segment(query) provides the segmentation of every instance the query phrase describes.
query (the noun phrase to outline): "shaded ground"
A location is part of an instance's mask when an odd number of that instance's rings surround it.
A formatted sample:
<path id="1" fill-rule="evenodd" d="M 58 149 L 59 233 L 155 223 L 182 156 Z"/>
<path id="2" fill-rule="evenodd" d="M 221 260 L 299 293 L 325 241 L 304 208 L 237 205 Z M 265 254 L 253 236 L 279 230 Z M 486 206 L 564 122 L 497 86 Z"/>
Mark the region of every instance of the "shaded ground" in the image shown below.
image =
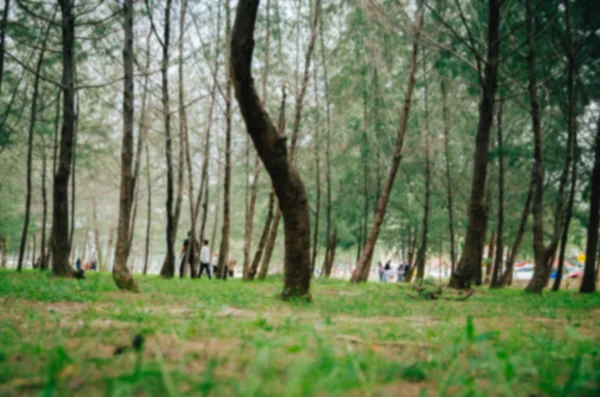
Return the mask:
<path id="1" fill-rule="evenodd" d="M 330 396 L 434 396 L 519 396 L 598 395 L 600 388 L 600 296 L 581 296 L 571 291 L 529 297 L 519 290 L 479 291 L 466 302 L 422 301 L 406 298 L 407 287 L 394 284 L 352 286 L 337 281 L 313 282 L 314 303 L 283 303 L 276 298 L 282 284 L 280 279 L 247 284 L 240 281 L 164 280 L 153 277 L 138 278 L 143 293 L 138 295 L 117 292 L 109 275 L 90 274 L 87 280 L 63 280 L 31 272 L 19 273 L 0 271 L 0 395 L 101 395 Z M 139 353 L 130 346 L 136 335 L 142 335 L 145 341 Z"/>

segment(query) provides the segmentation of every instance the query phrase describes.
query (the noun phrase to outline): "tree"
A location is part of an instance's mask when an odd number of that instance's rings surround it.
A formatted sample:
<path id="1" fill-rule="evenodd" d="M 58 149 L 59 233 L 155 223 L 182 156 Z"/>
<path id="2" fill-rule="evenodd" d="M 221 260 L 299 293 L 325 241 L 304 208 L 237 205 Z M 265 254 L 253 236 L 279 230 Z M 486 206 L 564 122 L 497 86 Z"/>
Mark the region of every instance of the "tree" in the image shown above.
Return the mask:
<path id="1" fill-rule="evenodd" d="M 284 288 L 280 296 L 284 299 L 299 297 L 310 299 L 310 222 L 306 192 L 300 175 L 288 157 L 285 139 L 278 131 L 268 114 L 262 106 L 254 86 L 251 69 L 252 57 L 254 46 L 254 30 L 259 0 L 242 0 L 238 2 L 231 40 L 231 70 L 236 96 L 247 130 L 266 169 L 269 174 L 278 199 L 280 208 L 283 215 L 285 235 Z"/>
<path id="2" fill-rule="evenodd" d="M 600 183 L 597 182 L 600 181 L 600 117 L 599 117 L 596 128 L 594 160 L 591 183 L 591 189 L 589 215 L 589 221 L 587 231 L 586 257 L 585 262 L 584 272 L 580 289 L 580 293 L 594 293 L 596 290 L 597 273 L 595 267 L 597 253 L 598 239 L 600 220 Z"/>
<path id="3" fill-rule="evenodd" d="M 380 231 L 384 218 L 390 195 L 398 168 L 402 158 L 402 150 L 410 112 L 417 64 L 419 45 L 419 40 L 423 19 L 423 15 L 422 10 L 419 10 L 416 17 L 416 25 L 414 26 L 412 52 L 406 94 L 400 118 L 400 122 L 397 132 L 396 141 L 392 161 L 386 179 L 382 193 L 378 200 L 375 214 L 369 235 L 356 267 L 351 278 L 352 283 L 366 282 L 368 277 L 373 253 Z"/>
<path id="4" fill-rule="evenodd" d="M 62 91 L 63 107 L 62 126 L 57 169 L 54 175 L 53 202 L 53 226 L 52 233 L 53 239 L 52 258 L 53 264 L 52 268 L 53 274 L 60 276 L 71 276 L 73 271 L 69 263 L 70 244 L 69 239 L 69 219 L 68 184 L 71 171 L 75 130 L 75 108 L 74 104 L 75 94 L 74 67 L 75 17 L 73 8 L 74 4 L 69 0 L 59 0 L 61 12 L 62 42 L 63 57 L 62 62 Z"/>
<path id="5" fill-rule="evenodd" d="M 119 289 L 139 292 L 139 288 L 131 275 L 127 266 L 130 248 L 131 220 L 131 212 L 134 195 L 133 157 L 134 103 L 133 48 L 133 0 L 125 0 L 123 10 L 125 18 L 124 27 L 124 46 L 123 53 L 124 75 L 123 98 L 123 133 L 121 155 L 121 184 L 119 204 L 119 215 L 116 248 L 112 273 L 115 283 Z"/>
<path id="6" fill-rule="evenodd" d="M 479 105 L 479 117 L 475 145 L 471 186 L 471 193 L 468 212 L 468 224 L 463 252 L 456 268 L 451 277 L 450 286 L 461 289 L 468 287 L 477 269 L 481 267 L 482 242 L 481 237 L 485 229 L 484 219 L 485 215 L 485 189 L 487 174 L 489 139 L 493 122 L 495 95 L 497 87 L 500 45 L 499 31 L 501 0 L 490 0 L 488 4 L 488 13 L 487 54 L 485 64 L 484 76 L 481 80 L 481 99 Z"/>

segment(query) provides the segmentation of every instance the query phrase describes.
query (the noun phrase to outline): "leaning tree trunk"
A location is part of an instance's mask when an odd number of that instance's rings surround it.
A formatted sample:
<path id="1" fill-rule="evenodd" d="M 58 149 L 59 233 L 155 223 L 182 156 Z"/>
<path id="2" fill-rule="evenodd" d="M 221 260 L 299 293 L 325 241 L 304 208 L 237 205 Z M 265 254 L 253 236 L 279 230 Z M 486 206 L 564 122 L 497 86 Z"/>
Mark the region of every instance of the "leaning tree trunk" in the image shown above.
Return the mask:
<path id="1" fill-rule="evenodd" d="M 251 247 L 254 216 L 256 203 L 258 182 L 260 174 L 260 160 L 257 154 L 255 156 L 254 172 L 250 189 L 250 198 L 247 203 L 247 207 L 245 231 L 244 252 L 243 273 L 243 279 L 248 281 L 250 270 L 250 253 Z M 267 108 L 267 102 L 268 92 L 267 90 L 270 67 L 270 38 L 271 34 L 270 27 L 270 0 L 267 0 L 266 9 L 266 25 L 265 48 L 265 59 L 264 72 L 262 84 L 262 101 L 263 107 Z M 248 150 L 250 145 L 248 141 Z M 255 268 L 254 273 L 257 273 Z"/>
<path id="2" fill-rule="evenodd" d="M 69 243 L 69 221 L 68 186 L 73 154 L 75 112 L 74 101 L 75 92 L 74 71 L 74 56 L 73 52 L 75 37 L 75 18 L 73 9 L 74 5 L 70 0 L 59 0 L 62 19 L 62 64 L 63 118 L 60 143 L 60 152 L 56 171 L 54 175 L 53 202 L 53 226 L 52 230 L 53 242 L 52 256 L 53 260 L 52 270 L 54 275 L 63 276 L 70 276 L 74 273 L 69 263 L 70 248 Z"/>
<path id="3" fill-rule="evenodd" d="M 351 278 L 351 282 L 355 283 L 367 281 L 374 249 L 378 238 L 395 178 L 402 156 L 402 150 L 411 106 L 417 63 L 419 44 L 419 40 L 423 18 L 423 12 L 419 10 L 416 24 L 414 31 L 413 45 L 410 66 L 409 76 L 404 104 L 397 133 L 396 143 L 390 168 L 387 175 L 383 191 L 377 202 L 377 208 L 369 235 L 356 267 Z"/>
<path id="4" fill-rule="evenodd" d="M 446 170 L 446 186 L 449 222 L 450 245 L 451 267 L 451 274 L 454 273 L 456 262 L 456 249 L 454 225 L 453 198 L 451 171 L 451 164 L 449 144 L 449 123 L 446 86 L 443 79 L 441 83 L 442 99 L 443 121 L 444 147 Z"/>
<path id="5" fill-rule="evenodd" d="M 260 239 L 254 256 L 251 264 L 248 270 L 248 280 L 254 280 L 256 276 L 262 255 L 263 251 L 265 247 L 273 217 L 273 213 L 275 200 L 275 193 L 272 188 L 269 196 L 267 214 Z"/>
<path id="6" fill-rule="evenodd" d="M 486 57 L 484 77 L 482 83 L 482 95 L 479 106 L 479 119 L 476 137 L 470 203 L 468 209 L 468 224 L 464 248 L 460 259 L 451 277 L 450 286 L 456 288 L 468 288 L 478 268 L 480 269 L 482 248 L 481 236 L 484 232 L 484 224 L 485 210 L 484 206 L 488 161 L 488 150 L 493 119 L 495 96 L 497 85 L 500 45 L 499 33 L 501 0 L 490 0 L 488 4 L 489 11 L 488 18 L 487 56 Z"/>
<path id="7" fill-rule="evenodd" d="M 291 135 L 289 153 L 289 161 L 293 164 L 296 145 L 298 138 L 301 120 L 303 103 L 305 97 L 310 76 L 310 68 L 311 60 L 314 50 L 321 7 L 320 0 L 316 0 L 315 11 L 311 26 L 311 33 L 308 46 L 305 55 L 302 83 L 296 97 L 294 121 Z M 273 251 L 278 231 L 279 220 L 283 211 L 280 204 L 276 211 L 271 228 L 268 242 L 266 248 L 261 268 L 259 274 L 259 278 L 264 278 L 268 272 L 270 261 Z M 285 226 L 285 215 L 284 217 L 284 228 Z M 279 134 L 283 135 L 280 129 Z"/>
<path id="8" fill-rule="evenodd" d="M 119 215 L 116 248 L 112 273 L 113 279 L 119 289 L 139 292 L 139 288 L 130 273 L 127 265 L 130 249 L 130 243 L 131 211 L 132 207 L 134 182 L 133 169 L 133 153 L 134 147 L 133 140 L 134 118 L 134 86 L 133 63 L 133 0 L 125 0 L 123 8 L 125 20 L 124 25 L 124 46 L 123 53 L 124 75 L 123 102 L 123 133 L 121 155 L 121 182 L 119 208 Z"/>
<path id="9" fill-rule="evenodd" d="M 502 129 L 503 104 L 502 100 L 499 104 L 497 119 L 497 140 L 498 162 L 498 214 L 496 236 L 496 252 L 491 280 L 490 283 L 490 288 L 496 288 L 501 286 L 499 278 L 500 270 L 502 268 L 504 248 L 503 233 L 504 211 L 504 172 L 503 149 L 503 133 Z"/>
<path id="10" fill-rule="evenodd" d="M 231 137 L 232 115 L 232 92 L 231 69 L 231 63 L 229 59 L 226 63 L 226 93 L 225 102 L 226 108 L 225 112 L 226 120 L 225 138 L 226 136 L 225 157 L 224 194 L 223 203 L 223 220 L 221 238 L 216 277 L 222 279 L 227 279 L 227 265 L 229 256 L 230 230 L 230 218 L 231 162 Z M 229 48 L 231 43 L 230 6 L 228 0 L 225 5 L 226 15 L 226 43 Z"/>
<path id="11" fill-rule="evenodd" d="M 27 166 L 26 187 L 26 193 L 24 222 L 17 266 L 17 271 L 21 271 L 23 266 L 23 256 L 24 250 L 27 240 L 29 226 L 31 202 L 32 155 L 33 147 L 33 140 L 36 121 L 37 103 L 39 88 L 40 75 L 46 49 L 46 44 L 53 21 L 48 24 L 41 46 L 41 48 L 36 67 L 33 85 L 33 92 L 31 100 L 30 115 L 28 134 Z M 45 180 L 43 182 L 44 196 L 45 194 Z M 44 149 L 44 167 L 45 165 L 45 147 Z M 2 33 L 2 40 L 4 40 L 4 30 Z"/>
<path id="12" fill-rule="evenodd" d="M 251 65 L 254 42 L 254 33 L 258 4 L 258 0 L 241 0 L 238 4 L 231 41 L 231 71 L 237 100 L 249 134 L 265 167 L 271 178 L 272 184 L 279 200 L 279 205 L 284 219 L 285 241 L 285 256 L 284 267 L 285 273 L 284 288 L 281 294 L 283 299 L 298 297 L 310 299 L 310 217 L 305 189 L 301 178 L 287 154 L 285 138 L 280 133 L 262 106 L 255 89 L 251 71 Z"/>
<path id="13" fill-rule="evenodd" d="M 589 220 L 587 232 L 587 238 L 586 255 L 584 272 L 580 289 L 580 293 L 592 293 L 596 291 L 596 284 L 597 274 L 595 270 L 595 266 L 597 251 L 599 227 L 600 209 L 600 182 L 600 117 L 597 123 L 597 128 L 595 140 L 595 151 L 594 164 L 592 173 L 590 201 Z"/>
<path id="14" fill-rule="evenodd" d="M 160 275 L 166 278 L 173 278 L 175 271 L 175 255 L 174 251 L 175 229 L 175 220 L 173 210 L 173 176 L 172 153 L 172 146 L 170 120 L 171 116 L 169 106 L 168 72 L 169 56 L 170 24 L 170 12 L 172 0 L 167 0 L 165 8 L 165 16 L 164 39 L 162 43 L 162 63 L 161 67 L 162 83 L 162 97 L 165 137 L 165 146 L 167 170 L 167 198 L 166 203 L 167 221 L 166 234 L 167 250 L 166 259 L 161 270 Z"/>

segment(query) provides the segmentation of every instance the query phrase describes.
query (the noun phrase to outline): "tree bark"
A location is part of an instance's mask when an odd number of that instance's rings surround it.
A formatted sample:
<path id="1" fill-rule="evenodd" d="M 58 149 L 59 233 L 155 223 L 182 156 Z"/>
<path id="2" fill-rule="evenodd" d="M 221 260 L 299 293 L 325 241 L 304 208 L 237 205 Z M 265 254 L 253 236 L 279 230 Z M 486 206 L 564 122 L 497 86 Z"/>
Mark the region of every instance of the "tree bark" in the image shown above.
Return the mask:
<path id="1" fill-rule="evenodd" d="M 46 49 L 46 44 L 52 24 L 50 21 L 45 32 L 36 66 L 33 87 L 33 92 L 31 100 L 30 117 L 28 131 L 27 169 L 26 180 L 26 193 L 24 222 L 17 266 L 17 271 L 21 272 L 23 265 L 23 256 L 24 250 L 27 240 L 29 226 L 31 202 L 32 157 L 33 145 L 33 141 L 36 121 L 37 103 L 39 88 L 40 75 Z M 2 33 L 2 42 L 4 39 L 4 30 Z M 45 190 L 45 180 L 43 183 Z M 45 153 L 44 155 L 44 163 L 45 161 Z"/>
<path id="2" fill-rule="evenodd" d="M 162 83 L 162 97 L 165 137 L 165 146 L 167 170 L 167 198 L 166 202 L 167 222 L 166 238 L 167 246 L 167 252 L 166 259 L 161 270 L 160 275 L 165 278 L 173 278 L 175 270 L 175 255 L 174 251 L 175 229 L 175 217 L 173 211 L 173 180 L 172 147 L 170 120 L 168 78 L 169 52 L 170 28 L 170 13 L 172 0 L 166 0 L 165 13 L 164 39 L 162 43 L 162 63 L 161 67 Z"/>
<path id="3" fill-rule="evenodd" d="M 273 214 L 275 198 L 275 193 L 272 188 L 269 195 L 267 215 L 265 221 L 259 242 L 254 256 L 251 264 L 248 271 L 248 280 L 252 281 L 255 279 L 260 261 L 262 257 L 263 250 L 265 249 L 265 245 L 268 237 L 273 218 Z"/>
<path id="4" fill-rule="evenodd" d="M 148 270 L 148 265 L 150 245 L 151 216 L 152 215 L 151 184 L 151 172 L 149 154 L 148 141 L 146 138 L 145 143 L 146 160 L 147 176 L 147 216 L 146 233 L 145 242 L 144 257 L 143 274 L 146 275 Z"/>
<path id="5" fill-rule="evenodd" d="M 75 38 L 75 18 L 73 10 L 73 3 L 69 0 L 59 0 L 62 20 L 62 49 L 63 54 L 62 61 L 63 65 L 62 78 L 63 104 L 63 118 L 60 143 L 60 152 L 56 172 L 54 176 L 53 203 L 53 227 L 52 231 L 53 241 L 53 263 L 52 270 L 54 275 L 61 276 L 72 276 L 73 270 L 69 262 L 69 224 L 68 185 L 72 162 L 73 150 L 75 113 L 74 104 L 75 89 L 74 84 L 74 63 L 73 50 Z"/>
<path id="6" fill-rule="evenodd" d="M 134 195 L 133 155 L 134 147 L 133 140 L 134 118 L 134 82 L 133 59 L 133 0 L 125 0 L 123 5 L 124 19 L 124 44 L 123 55 L 124 75 L 123 98 L 123 133 L 121 155 L 121 182 L 119 208 L 119 215 L 116 247 L 112 274 L 114 282 L 120 290 L 139 292 L 139 289 L 128 269 L 127 265 L 130 249 L 130 242 L 131 212 Z"/>
<path id="7" fill-rule="evenodd" d="M 257 277 L 260 280 L 264 280 L 267 276 L 274 248 L 276 242 L 281 215 L 281 210 L 279 206 L 278 206 L 275 211 L 272 222 L 270 226 L 268 238 L 265 245 L 264 249 L 264 253 Z"/>
<path id="8" fill-rule="evenodd" d="M 413 45 L 410 66 L 409 76 L 404 104 L 397 133 L 396 143 L 390 168 L 387 175 L 382 193 L 377 203 L 377 208 L 369 235 L 356 267 L 351 278 L 351 283 L 366 282 L 368 278 L 373 253 L 385 214 L 391 191 L 400 162 L 402 158 L 402 150 L 411 106 L 417 63 L 420 33 L 423 22 L 423 13 L 420 9 L 416 18 L 416 25 L 414 29 Z"/>
<path id="9" fill-rule="evenodd" d="M 41 191 L 42 195 L 42 219 L 41 223 L 40 250 L 40 270 L 46 270 L 48 265 L 46 258 L 46 234 L 47 212 L 47 190 L 46 185 L 47 163 L 47 154 L 45 138 L 43 139 L 42 156 L 42 173 L 41 177 L 42 183 Z"/>
<path id="10" fill-rule="evenodd" d="M 480 269 L 482 245 L 481 236 L 484 232 L 484 201 L 487 172 L 489 139 L 493 122 L 495 95 L 497 85 L 500 45 L 499 33 L 501 0 L 490 0 L 488 4 L 488 26 L 487 49 L 484 77 L 482 83 L 482 95 L 479 106 L 479 118 L 476 138 L 470 201 L 468 212 L 468 223 L 464 249 L 458 264 L 451 277 L 450 286 L 461 289 L 468 288 L 473 277 L 478 268 Z"/>
<path id="11" fill-rule="evenodd" d="M 215 200 L 216 204 L 214 221 L 213 226 L 210 242 L 210 250 L 211 254 L 214 253 L 214 246 L 216 239 L 216 237 L 219 221 L 220 208 L 221 200 L 220 200 L 222 184 L 220 182 L 217 188 L 217 194 Z M 220 150 L 218 150 L 217 169 L 217 180 L 220 181 L 222 180 L 222 169 L 221 165 L 222 161 L 221 156 L 222 154 Z"/>
<path id="12" fill-rule="evenodd" d="M 584 272 L 580 289 L 580 293 L 592 293 L 596 291 L 597 272 L 595 270 L 595 265 L 597 252 L 599 228 L 600 208 L 600 180 L 600 117 L 597 123 L 597 128 L 595 140 L 595 154 L 592 174 L 591 185 L 589 220 L 587 231 L 586 257 L 585 262 Z"/>
<path id="13" fill-rule="evenodd" d="M 492 275 L 490 283 L 490 288 L 497 288 L 501 286 L 499 276 L 503 261 L 504 246 L 503 235 L 504 209 L 504 172 L 503 149 L 503 104 L 502 100 L 499 104 L 497 119 L 497 141 L 498 163 L 498 211 L 496 236 L 497 240 L 497 246 Z"/>
<path id="14" fill-rule="evenodd" d="M 231 54 L 232 76 L 234 82 L 236 97 L 249 134 L 265 167 L 271 178 L 272 184 L 279 200 L 279 204 L 284 220 L 285 235 L 284 288 L 281 294 L 282 299 L 297 297 L 310 299 L 310 218 L 306 194 L 303 182 L 293 163 L 293 150 L 297 133 L 292 135 L 291 154 L 288 158 L 285 139 L 278 130 L 262 106 L 255 89 L 251 71 L 252 54 L 254 45 L 254 28 L 258 5 L 258 0 L 241 0 L 238 4 L 231 42 Z M 319 7 L 316 8 L 308 54 L 312 53 Z M 297 100 L 295 127 L 294 132 L 299 126 L 302 94 L 302 90 Z M 310 62 L 310 56 L 307 56 L 306 73 Z"/>
<path id="15" fill-rule="evenodd" d="M 226 111 L 226 126 L 225 133 L 226 137 L 225 158 L 224 194 L 223 203 L 223 220 L 220 249 L 219 253 L 216 278 L 227 280 L 227 264 L 229 259 L 230 227 L 231 165 L 231 137 L 232 115 L 232 92 L 231 69 L 231 60 L 227 58 L 226 65 L 226 95 L 225 99 Z M 227 47 L 230 48 L 231 44 L 231 29 L 230 6 L 227 0 L 225 4 L 226 16 L 226 39 Z"/>
<path id="16" fill-rule="evenodd" d="M 449 123 L 446 86 L 443 79 L 441 83 L 442 98 L 443 120 L 444 145 L 446 169 L 446 186 L 449 223 L 450 245 L 451 269 L 451 274 L 454 273 L 456 262 L 456 249 L 454 225 L 453 197 L 451 171 L 451 162 L 449 146 Z"/>

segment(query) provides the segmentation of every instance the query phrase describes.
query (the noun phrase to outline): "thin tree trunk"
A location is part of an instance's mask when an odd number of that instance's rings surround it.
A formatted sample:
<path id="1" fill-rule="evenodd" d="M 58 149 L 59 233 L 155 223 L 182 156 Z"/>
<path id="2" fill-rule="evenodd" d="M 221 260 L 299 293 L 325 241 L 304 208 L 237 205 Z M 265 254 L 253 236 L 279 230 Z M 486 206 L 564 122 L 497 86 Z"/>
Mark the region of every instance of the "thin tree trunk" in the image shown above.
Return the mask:
<path id="1" fill-rule="evenodd" d="M 37 103 L 39 88 L 40 75 L 46 49 L 46 44 L 52 24 L 52 22 L 49 22 L 42 42 L 42 46 L 40 52 L 37 62 L 33 86 L 33 92 L 31 100 L 30 117 L 28 131 L 27 169 L 26 184 L 26 196 L 24 222 L 17 266 L 17 271 L 21 272 L 23 265 L 23 254 L 25 246 L 27 242 L 27 238 L 29 226 L 31 202 L 32 156 L 33 146 L 33 141 L 36 121 Z M 4 39 L 4 30 L 2 33 L 2 42 Z"/>
<path id="2" fill-rule="evenodd" d="M 600 210 L 600 183 L 596 182 L 600 180 L 600 117 L 597 123 L 597 128 L 595 140 L 595 153 L 591 184 L 589 219 L 587 234 L 586 256 L 585 263 L 584 272 L 580 289 L 580 293 L 592 293 L 596 291 L 597 272 L 595 270 L 595 265 L 597 252 L 598 242 Z"/>
<path id="3" fill-rule="evenodd" d="M 257 187 L 260 174 L 260 160 L 258 154 L 255 153 L 254 162 L 254 172 L 250 189 L 250 198 L 247 204 L 247 209 L 245 234 L 243 273 L 243 279 L 248 281 L 251 266 L 250 263 L 250 254 L 252 238 L 253 222 L 255 210 L 257 193 Z M 265 62 L 263 79 L 262 84 L 262 103 L 264 108 L 267 108 L 268 86 L 270 59 L 270 0 L 267 0 L 266 9 L 266 26 L 265 49 Z M 248 150 L 250 145 L 248 140 Z M 256 267 L 253 272 L 256 273 Z M 260 248 L 261 252 L 262 255 L 262 248 Z"/>
<path id="4" fill-rule="evenodd" d="M 351 282 L 355 283 L 367 281 L 374 249 L 384 218 L 387 206 L 395 178 L 402 156 L 402 150 L 411 106 L 417 63 L 420 33 L 423 22 L 423 15 L 422 10 L 419 10 L 416 19 L 416 24 L 414 31 L 413 45 L 410 66 L 409 76 L 405 100 L 400 119 L 400 124 L 397 133 L 397 137 L 391 165 L 387 175 L 382 193 L 377 203 L 377 208 L 369 235 L 362 253 L 351 278 Z"/>
<path id="5" fill-rule="evenodd" d="M 8 24 L 8 18 L 10 6 L 10 0 L 5 0 L 5 2 L 2 14 L 2 19 L 0 23 L 0 93 L 2 92 L 2 88 L 4 65 L 5 40 L 6 31 Z"/>
<path id="6" fill-rule="evenodd" d="M 46 185 L 47 163 L 47 154 L 45 138 L 43 139 L 42 156 L 42 177 L 41 175 L 42 183 L 41 191 L 42 195 L 42 219 L 41 223 L 40 250 L 40 270 L 46 270 L 48 265 L 46 259 L 46 234 L 47 212 L 47 190 Z"/>
<path id="7" fill-rule="evenodd" d="M 7 253 L 8 249 L 5 236 L 0 236 L 0 252 L 1 250 L 0 266 L 1 268 L 6 269 L 7 265 Z"/>
<path id="8" fill-rule="evenodd" d="M 302 297 L 310 300 L 310 217 L 305 189 L 300 176 L 293 164 L 293 156 L 300 120 L 302 101 L 305 93 L 311 54 L 314 47 L 319 11 L 320 0 L 318 0 L 311 32 L 311 36 L 305 64 L 304 84 L 296 102 L 296 113 L 289 157 L 285 149 L 285 140 L 261 105 L 254 86 L 251 71 L 253 45 L 247 45 L 253 41 L 258 2 L 239 1 L 237 9 L 231 44 L 231 60 L 236 96 L 248 131 L 272 181 L 284 220 L 285 235 L 284 288 L 281 294 L 281 298 Z"/>
<path id="9" fill-rule="evenodd" d="M 497 228 L 496 233 L 497 237 L 497 246 L 492 275 L 490 284 L 490 288 L 497 288 L 501 286 L 499 276 L 503 264 L 504 250 L 503 232 L 504 212 L 504 175 L 503 146 L 503 102 L 500 100 L 497 118 L 497 141 L 498 163 L 498 209 Z"/>
<path id="10" fill-rule="evenodd" d="M 568 77 L 567 90 L 568 101 L 567 118 L 568 133 L 569 137 L 573 139 L 573 152 L 577 151 L 577 131 L 575 107 L 575 85 L 576 67 L 575 52 L 572 39 L 570 20 L 570 2 L 567 0 L 563 1 L 565 16 L 565 22 L 567 46 L 567 73 Z M 564 226 L 561 237 L 559 254 L 558 267 L 555 280 L 552 289 L 554 291 L 559 291 L 563 273 L 566 246 L 568 239 L 568 235 L 573 208 L 575 192 L 577 181 L 577 159 L 574 159 L 572 167 L 571 183 L 565 218 L 563 222 Z"/>
<path id="11" fill-rule="evenodd" d="M 31 265 L 32 269 L 35 269 L 36 267 L 36 257 L 37 235 L 34 231 L 32 238 L 32 248 Z"/>
<path id="12" fill-rule="evenodd" d="M 167 222 L 166 238 L 167 246 L 167 250 L 166 259 L 160 273 L 163 278 L 173 278 L 175 271 L 175 257 L 174 248 L 175 232 L 176 228 L 175 223 L 175 217 L 173 211 L 173 176 L 172 153 L 172 146 L 170 120 L 168 78 L 169 52 L 170 30 L 170 13 L 172 0 L 166 0 L 165 12 L 164 39 L 162 43 L 162 63 L 161 67 L 162 83 L 162 97 L 165 137 L 165 146 L 167 170 L 167 198 L 166 202 Z"/>
<path id="13" fill-rule="evenodd" d="M 100 240 L 98 220 L 97 213 L 97 209 L 96 198 L 93 194 L 92 201 L 93 209 L 94 231 L 94 235 L 96 254 L 98 265 L 98 270 L 104 270 L 104 260 L 101 247 Z"/>
<path id="14" fill-rule="evenodd" d="M 312 245 L 311 268 L 311 277 L 314 273 L 317 254 L 319 222 L 321 195 L 320 159 L 319 148 L 320 148 L 319 135 L 319 111 L 317 110 L 315 114 L 315 123 L 314 130 L 315 128 L 314 145 L 315 156 L 316 174 L 315 176 L 316 180 L 315 185 L 316 193 L 316 197 L 314 221 L 314 228 Z M 314 69 L 314 84 L 315 104 L 315 108 L 319 109 L 318 86 L 318 81 L 317 66 Z"/>
<path id="15" fill-rule="evenodd" d="M 72 162 L 73 150 L 75 113 L 74 104 L 75 89 L 74 84 L 74 58 L 73 50 L 75 38 L 75 19 L 72 2 L 68 0 L 59 0 L 62 20 L 62 42 L 63 64 L 62 79 L 63 101 L 63 119 L 60 143 L 60 153 L 56 172 L 54 176 L 53 203 L 53 227 L 52 231 L 53 241 L 53 263 L 52 270 L 54 275 L 63 276 L 71 276 L 73 271 L 69 261 L 69 219 L 68 196 L 68 185 Z"/>
<path id="16" fill-rule="evenodd" d="M 76 103 L 74 121 L 73 148 L 71 178 L 71 213 L 70 220 L 69 243 L 70 250 L 73 250 L 73 239 L 75 228 L 75 218 L 76 210 L 75 212 L 76 194 L 76 174 L 77 152 L 77 134 L 78 128 L 79 106 L 79 101 L 77 91 L 76 94 Z M 74 74 L 74 82 L 76 79 L 76 74 Z"/>
<path id="17" fill-rule="evenodd" d="M 447 199 L 449 223 L 450 245 L 451 269 L 451 274 L 454 273 L 456 262 L 456 249 L 454 225 L 453 196 L 452 189 L 451 166 L 451 162 L 449 146 L 449 123 L 446 86 L 443 79 L 441 83 L 442 99 L 443 121 L 444 144 L 446 168 L 446 177 Z"/>
<path id="18" fill-rule="evenodd" d="M 531 112 L 534 137 L 534 163 L 532 175 L 533 185 L 533 205 L 532 209 L 533 217 L 533 245 L 535 264 L 533 276 L 525 290 L 530 293 L 541 293 L 548 281 L 552 267 L 551 260 L 556 250 L 562 226 L 564 190 L 572 157 L 573 143 L 573 133 L 569 133 L 565 165 L 559 185 L 555 214 L 554 228 L 550 242 L 548 246 L 544 246 L 543 203 L 544 172 L 543 159 L 543 141 L 541 127 L 540 107 L 537 96 L 537 81 L 535 71 L 536 66 L 534 33 L 533 26 L 533 18 L 531 6 L 531 0 L 526 0 L 526 23 L 528 38 L 529 97 L 531 106 Z"/>
<path id="19" fill-rule="evenodd" d="M 479 106 L 479 119 L 476 137 L 470 200 L 468 211 L 468 224 L 464 248 L 460 259 L 450 281 L 450 286 L 456 288 L 468 288 L 475 273 L 480 266 L 481 260 L 481 236 L 484 232 L 484 211 L 485 189 L 488 164 L 488 151 L 491 129 L 493 124 L 494 106 L 498 72 L 500 47 L 499 33 L 501 0 L 490 0 L 488 4 L 488 21 L 487 52 L 484 76 L 482 82 L 482 96 Z"/>
<path id="20" fill-rule="evenodd" d="M 227 279 L 227 266 L 229 257 L 230 229 L 230 218 L 231 162 L 231 137 L 232 115 L 232 98 L 231 63 L 229 57 L 226 62 L 226 96 L 225 100 L 226 110 L 226 123 L 225 136 L 226 140 L 225 155 L 225 170 L 224 187 L 223 210 L 223 220 L 220 249 L 219 253 L 216 278 Z M 226 40 L 227 48 L 230 48 L 231 38 L 231 29 L 230 6 L 228 0 L 225 4 L 226 16 Z"/>
<path id="21" fill-rule="evenodd" d="M 273 214 L 275 199 L 275 192 L 272 188 L 269 194 L 267 214 L 264 225 L 262 233 L 259 241 L 258 246 L 248 271 L 248 280 L 253 280 L 255 279 L 258 268 L 267 239 L 269 235 L 270 226 L 271 226 L 273 218 Z"/>
<path id="22" fill-rule="evenodd" d="M 424 90 L 425 122 L 424 140 L 425 142 L 425 192 L 424 209 L 423 224 L 421 242 L 417 255 L 416 263 L 417 273 L 417 280 L 421 281 L 424 279 L 426 258 L 428 243 L 429 219 L 430 208 L 431 182 L 430 146 L 429 116 L 428 103 L 427 65 L 425 61 L 423 79 L 425 83 Z"/>
<path id="23" fill-rule="evenodd" d="M 119 289 L 140 292 L 128 268 L 127 263 L 130 251 L 130 239 L 132 223 L 131 218 L 132 203 L 134 196 L 133 192 L 134 186 L 133 164 L 134 146 L 133 140 L 134 118 L 134 96 L 133 45 L 133 0 L 125 0 L 123 5 L 124 19 L 124 44 L 123 55 L 124 75 L 123 98 L 123 133 L 121 155 L 121 183 L 119 209 L 119 215 L 116 248 L 112 272 L 113 280 Z"/>
<path id="24" fill-rule="evenodd" d="M 210 252 L 214 254 L 214 246 L 216 239 L 216 237 L 219 221 L 220 208 L 221 200 L 220 201 L 222 184 L 219 182 L 217 189 L 217 194 L 215 200 L 216 204 L 214 221 L 213 226 L 210 243 Z M 220 181 L 222 180 L 222 169 L 221 165 L 222 161 L 221 156 L 222 154 L 220 150 L 218 150 L 217 169 L 217 180 Z"/>
<path id="25" fill-rule="evenodd" d="M 330 246 L 328 251 L 327 253 L 328 257 L 326 258 L 326 262 L 325 275 L 328 279 L 331 275 L 331 274 L 335 258 L 336 249 L 337 245 L 337 228 L 335 227 L 334 226 L 330 242 Z"/>
<path id="26" fill-rule="evenodd" d="M 518 231 L 506 263 L 506 268 L 501 279 L 501 283 L 504 287 L 512 284 L 512 275 L 514 268 L 514 264 L 516 260 L 525 231 L 527 220 L 531 211 L 531 206 L 533 195 L 533 183 L 530 182 L 528 193 L 520 220 Z"/>
<path id="27" fill-rule="evenodd" d="M 148 141 L 146 138 L 145 143 L 146 160 L 147 176 L 147 218 L 146 231 L 145 242 L 144 257 L 143 274 L 146 275 L 148 270 L 149 251 L 150 241 L 150 235 L 152 214 L 151 185 L 151 172 L 149 154 Z"/>
<path id="28" fill-rule="evenodd" d="M 320 33 L 320 41 L 321 59 L 323 71 L 323 75 L 326 106 L 326 150 L 325 154 L 326 180 L 326 194 L 327 198 L 326 211 L 326 247 L 325 258 L 323 266 L 324 271 L 323 273 L 327 274 L 326 269 L 331 268 L 332 262 L 328 260 L 335 257 L 330 254 L 330 250 L 333 245 L 334 249 L 337 242 L 331 240 L 332 216 L 332 205 L 331 182 L 331 127 L 330 104 L 327 67 L 327 60 L 325 54 L 325 49 L 323 29 L 323 21 L 322 10 L 320 13 L 320 23 L 319 27 Z"/>

